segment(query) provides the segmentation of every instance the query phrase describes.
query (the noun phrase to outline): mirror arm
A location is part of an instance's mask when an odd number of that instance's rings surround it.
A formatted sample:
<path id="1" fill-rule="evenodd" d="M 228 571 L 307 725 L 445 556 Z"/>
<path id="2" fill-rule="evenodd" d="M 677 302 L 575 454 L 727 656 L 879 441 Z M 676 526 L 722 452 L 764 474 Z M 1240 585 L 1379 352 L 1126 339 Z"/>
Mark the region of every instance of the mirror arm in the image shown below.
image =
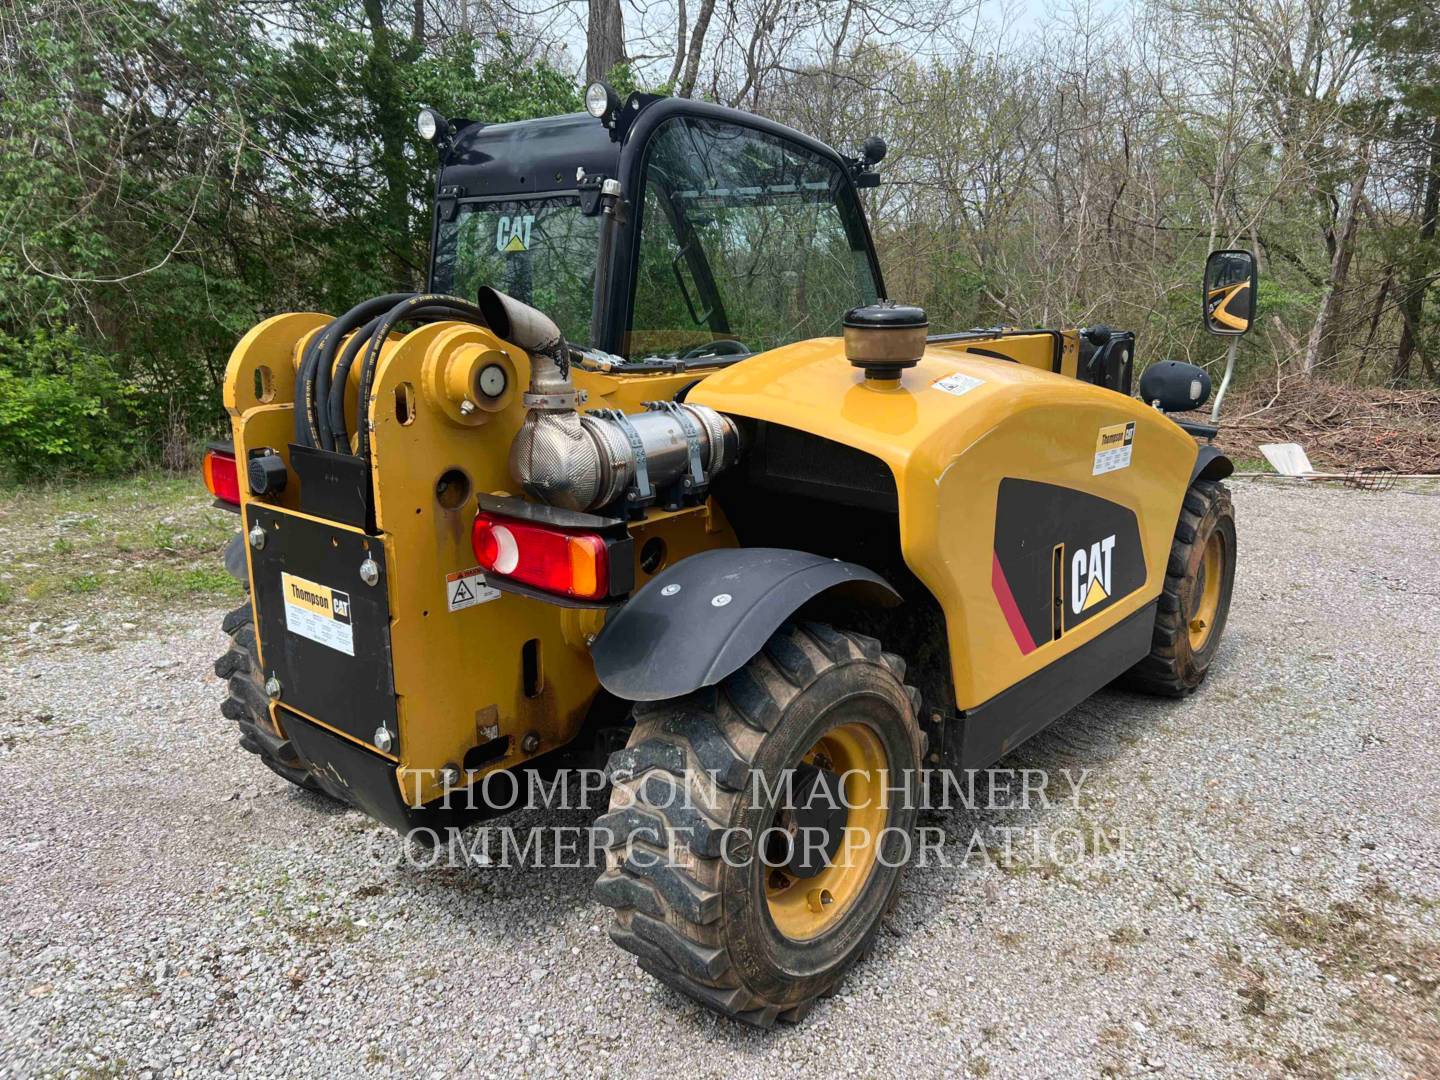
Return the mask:
<path id="1" fill-rule="evenodd" d="M 1210 417 L 1212 424 L 1217 423 L 1221 406 L 1233 374 L 1240 335 L 1235 335 L 1230 338 L 1227 352 L 1226 367 L 1219 387 L 1216 393 Z"/>

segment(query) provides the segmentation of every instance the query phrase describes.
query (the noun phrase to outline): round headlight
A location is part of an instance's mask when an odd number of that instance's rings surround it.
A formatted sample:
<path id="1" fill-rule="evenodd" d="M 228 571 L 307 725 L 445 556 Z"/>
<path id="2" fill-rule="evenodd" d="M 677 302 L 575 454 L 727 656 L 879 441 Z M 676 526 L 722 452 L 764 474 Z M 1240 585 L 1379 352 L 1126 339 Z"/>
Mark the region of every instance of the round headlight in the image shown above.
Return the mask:
<path id="1" fill-rule="evenodd" d="M 614 90 L 605 83 L 597 81 L 589 85 L 586 89 L 584 97 L 586 110 L 595 118 L 602 119 L 618 105 L 618 96 Z"/>
<path id="2" fill-rule="evenodd" d="M 434 142 L 439 136 L 445 124 L 444 119 L 435 109 L 426 108 L 421 110 L 417 117 L 416 124 L 417 131 L 422 139 L 428 142 Z"/>

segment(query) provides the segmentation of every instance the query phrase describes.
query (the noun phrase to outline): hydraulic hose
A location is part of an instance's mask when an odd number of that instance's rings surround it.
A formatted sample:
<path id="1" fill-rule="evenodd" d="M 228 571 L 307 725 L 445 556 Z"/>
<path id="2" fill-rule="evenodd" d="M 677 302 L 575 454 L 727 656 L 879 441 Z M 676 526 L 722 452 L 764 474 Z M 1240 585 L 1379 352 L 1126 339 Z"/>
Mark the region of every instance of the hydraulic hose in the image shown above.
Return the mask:
<path id="1" fill-rule="evenodd" d="M 329 387 L 331 369 L 339 342 L 358 325 L 388 309 L 400 300 L 414 294 L 396 293 L 362 302 L 329 323 L 313 336 L 303 355 L 297 374 L 295 430 L 297 443 L 308 446 L 334 450 L 333 434 L 329 430 L 328 417 L 323 414 L 317 404 Z"/>
<path id="2" fill-rule="evenodd" d="M 411 295 L 394 304 L 380 319 L 371 334 L 362 360 L 361 379 L 357 401 L 357 456 L 369 461 L 369 427 L 367 420 L 374 376 L 380 353 L 394 326 L 403 321 L 428 317 L 442 316 L 469 322 L 488 328 L 489 324 L 483 311 L 476 305 L 457 297 L 428 293 Z"/>
<path id="3" fill-rule="evenodd" d="M 349 372 L 361 350 L 368 344 L 383 316 L 377 315 L 352 336 L 339 358 L 334 370 L 333 382 L 329 389 L 328 400 L 323 403 L 328 413 L 329 425 L 337 450 L 344 453 L 349 453 L 349 436 L 345 411 L 345 395 Z"/>
<path id="4" fill-rule="evenodd" d="M 313 340 L 313 350 L 307 350 L 308 366 L 302 364 L 301 391 L 296 397 L 304 403 L 305 425 L 312 444 L 327 450 L 336 450 L 337 446 L 329 420 L 328 409 L 322 408 L 320 403 L 328 401 L 332 370 L 337 349 L 344 337 L 363 324 L 370 321 L 414 294 L 408 293 L 393 293 L 363 301 L 326 326 Z"/>
<path id="5" fill-rule="evenodd" d="M 323 330 L 311 338 L 303 354 L 297 370 L 294 411 L 294 439 L 298 445 L 313 447 L 317 445 L 319 438 L 318 426 L 311 426 L 308 404 L 308 390 L 313 384 L 313 371 L 314 357 L 318 341 L 323 335 Z"/>

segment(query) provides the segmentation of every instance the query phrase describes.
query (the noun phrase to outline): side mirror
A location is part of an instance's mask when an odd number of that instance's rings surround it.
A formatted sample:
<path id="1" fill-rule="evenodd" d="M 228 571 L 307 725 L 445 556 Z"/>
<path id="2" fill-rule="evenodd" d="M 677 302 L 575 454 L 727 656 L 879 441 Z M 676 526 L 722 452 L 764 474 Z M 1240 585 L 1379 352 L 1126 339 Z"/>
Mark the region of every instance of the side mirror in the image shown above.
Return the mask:
<path id="1" fill-rule="evenodd" d="M 1163 413 L 1184 412 L 1200 408 L 1209 397 L 1211 390 L 1211 378 L 1203 368 L 1183 362 L 1170 360 L 1150 364 L 1142 374 L 1139 386 L 1140 397 L 1146 404 L 1157 405 Z"/>
<path id="2" fill-rule="evenodd" d="M 1218 250 L 1211 253 L 1206 262 L 1202 294 L 1202 320 L 1206 330 L 1215 335 L 1236 336 L 1246 334 L 1253 323 L 1258 285 L 1258 275 L 1254 254 L 1245 250 Z"/>

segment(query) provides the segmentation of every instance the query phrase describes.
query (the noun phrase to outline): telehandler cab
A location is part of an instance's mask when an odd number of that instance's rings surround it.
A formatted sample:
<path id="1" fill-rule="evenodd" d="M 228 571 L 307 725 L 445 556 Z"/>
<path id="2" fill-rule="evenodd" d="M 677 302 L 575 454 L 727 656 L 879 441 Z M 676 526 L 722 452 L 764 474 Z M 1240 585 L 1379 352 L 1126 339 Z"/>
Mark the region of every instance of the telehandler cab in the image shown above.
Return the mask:
<path id="1" fill-rule="evenodd" d="M 1105 329 L 932 331 L 923 311 L 887 299 L 858 189 L 873 185 L 885 145 L 873 138 L 854 159 L 769 120 L 699 102 L 614 93 L 596 83 L 584 113 L 495 126 L 422 113 L 419 127 L 439 153 L 428 293 L 378 296 L 341 315 L 286 313 L 259 323 L 233 350 L 223 386 L 234 442 L 206 458 L 210 490 L 239 509 L 242 530 L 226 561 L 251 596 L 223 622 L 232 645 L 216 666 L 244 747 L 285 779 L 345 801 L 397 829 L 444 828 L 466 818 L 487 775 L 596 756 L 613 782 L 596 897 L 616 910 L 610 936 L 654 976 L 717 1011 L 760 1026 L 800 1019 L 868 948 L 898 889 L 926 769 L 983 769 L 1113 679 L 1165 695 L 1187 695 L 1204 680 L 1225 625 L 1237 550 L 1225 458 L 1209 441 L 1215 430 L 1167 416 L 1203 405 L 1210 380 L 1191 365 L 1153 364 L 1132 399 L 1133 334 Z M 1243 296 L 1219 306 L 1230 334 L 1253 308 L 1253 264 L 1230 252 L 1225 288 L 1252 274 Z"/>

